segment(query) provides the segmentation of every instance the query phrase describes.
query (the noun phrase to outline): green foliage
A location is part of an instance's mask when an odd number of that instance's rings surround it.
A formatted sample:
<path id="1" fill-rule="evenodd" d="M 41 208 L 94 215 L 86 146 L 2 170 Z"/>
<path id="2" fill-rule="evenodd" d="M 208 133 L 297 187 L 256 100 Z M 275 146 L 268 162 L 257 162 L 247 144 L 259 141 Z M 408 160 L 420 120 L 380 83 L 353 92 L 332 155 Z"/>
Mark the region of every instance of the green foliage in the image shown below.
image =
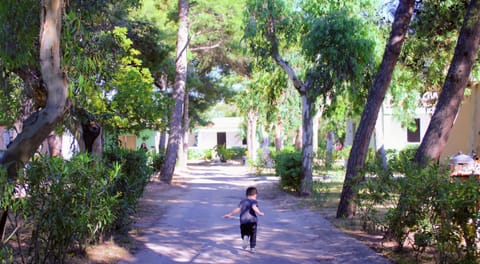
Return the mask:
<path id="1" fill-rule="evenodd" d="M 213 154 L 211 149 L 207 149 L 206 151 L 205 149 L 205 155 L 204 153 L 205 160 L 209 161 L 213 159 Z"/>
<path id="2" fill-rule="evenodd" d="M 150 160 L 151 158 L 150 167 L 152 168 L 153 172 L 160 172 L 162 168 L 165 161 L 165 156 L 164 154 L 160 154 L 154 153 L 155 154 L 151 154 Z"/>
<path id="3" fill-rule="evenodd" d="M 31 66 L 37 59 L 38 55 L 38 48 L 34 45 L 39 33 L 39 24 L 40 6 L 38 0 L 27 0 L 20 2 L 12 0 L 2 0 L 0 3 L 0 23 L 3 27 L 0 27 L 0 55 L 0 66 L 9 69 Z"/>
<path id="4" fill-rule="evenodd" d="M 111 188 L 110 193 L 118 195 L 119 202 L 113 210 L 119 221 L 115 223 L 115 228 L 122 228 L 129 224 L 128 216 L 132 215 L 135 211 L 138 199 L 142 196 L 145 187 L 149 181 L 152 173 L 152 168 L 148 166 L 148 159 L 147 155 L 144 151 L 138 150 L 118 149 L 104 152 L 104 156 L 107 166 L 115 166 L 115 164 L 122 164 L 120 177 L 116 177 Z"/>
<path id="5" fill-rule="evenodd" d="M 242 147 L 232 147 L 230 149 L 232 153 L 232 159 L 242 159 L 246 154 L 246 148 Z"/>
<path id="6" fill-rule="evenodd" d="M 227 149 L 225 145 L 221 144 L 223 145 L 216 145 L 214 148 L 214 150 L 219 158 L 220 158 L 220 161 L 225 162 L 228 160 L 231 160 L 233 157 L 234 153 L 231 149 Z"/>
<path id="7" fill-rule="evenodd" d="M 326 76 L 340 82 L 348 80 L 355 82 L 363 78 L 367 68 L 372 66 L 373 58 L 374 42 L 370 39 L 367 24 L 361 19 L 349 16 L 348 10 L 339 10 L 313 20 L 310 31 L 304 37 L 302 43 L 303 47 L 303 51 L 309 61 L 314 62 L 320 66 L 329 65 L 327 68 L 331 72 Z"/>
<path id="8" fill-rule="evenodd" d="M 412 234 L 414 239 L 410 242 L 417 253 L 422 253 L 427 247 L 436 246 L 438 251 L 437 259 L 438 263 L 447 263 L 461 261 L 465 263 L 474 263 L 479 260 L 478 251 L 476 245 L 478 222 L 478 205 L 480 201 L 480 186 L 478 178 L 472 176 L 468 181 L 452 180 L 449 169 L 444 166 L 432 164 L 422 169 L 412 162 L 415 151 L 414 147 L 398 153 L 392 152 L 387 153 L 389 167 L 385 168 L 379 160 L 369 163 L 364 172 L 367 179 L 358 189 L 359 193 L 358 201 L 361 217 L 364 221 L 364 227 L 376 230 L 388 231 L 388 235 L 396 241 L 401 248 L 408 236 Z"/>
<path id="9" fill-rule="evenodd" d="M 205 150 L 200 150 L 196 148 L 191 148 L 191 146 L 188 150 L 188 160 L 196 160 L 205 159 Z"/>
<path id="10" fill-rule="evenodd" d="M 257 151 L 256 155 L 254 159 L 249 158 L 247 162 L 249 166 L 253 167 L 255 171 L 255 175 L 258 176 L 260 176 L 263 172 L 266 166 L 266 163 L 264 158 L 264 151 L 262 148 L 258 148 Z"/>
<path id="11" fill-rule="evenodd" d="M 73 157 L 69 162 L 58 158 L 50 158 L 36 157 L 28 167 L 23 179 L 25 184 L 28 184 L 28 195 L 22 208 L 26 218 L 33 228 L 29 253 L 32 263 L 63 262 L 68 252 L 75 249 L 84 250 L 86 245 L 99 237 L 117 217 L 112 210 L 118 203 L 116 195 L 110 192 L 110 186 L 120 174 L 120 166 L 116 165 L 109 169 L 104 166 L 101 162 L 85 154 Z"/>
<path id="12" fill-rule="evenodd" d="M 10 72 L 3 72 L 0 70 L 0 74 L 2 75 L 2 81 L 0 81 L 0 125 L 8 126 L 12 126 L 17 119 L 19 118 L 21 111 L 22 98 L 24 97 L 23 90 L 23 83 L 19 77 L 14 74 Z M 0 61 L 0 69 L 1 69 L 1 59 Z"/>
<path id="13" fill-rule="evenodd" d="M 285 150 L 275 154 L 273 158 L 275 162 L 275 170 L 276 174 L 280 176 L 280 185 L 283 189 L 294 192 L 299 193 L 301 189 L 301 174 L 302 160 L 302 156 L 301 152 L 292 150 Z"/>

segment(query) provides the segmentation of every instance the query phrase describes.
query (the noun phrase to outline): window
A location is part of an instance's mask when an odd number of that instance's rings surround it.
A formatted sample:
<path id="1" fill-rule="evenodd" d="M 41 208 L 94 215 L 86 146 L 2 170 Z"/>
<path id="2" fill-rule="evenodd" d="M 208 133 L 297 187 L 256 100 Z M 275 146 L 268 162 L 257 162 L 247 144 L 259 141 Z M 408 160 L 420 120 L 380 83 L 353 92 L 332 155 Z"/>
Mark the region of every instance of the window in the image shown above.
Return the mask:
<path id="1" fill-rule="evenodd" d="M 417 143 L 420 142 L 420 119 L 416 118 L 415 121 L 415 125 L 416 129 L 413 131 L 407 129 L 407 142 L 413 143 Z"/>

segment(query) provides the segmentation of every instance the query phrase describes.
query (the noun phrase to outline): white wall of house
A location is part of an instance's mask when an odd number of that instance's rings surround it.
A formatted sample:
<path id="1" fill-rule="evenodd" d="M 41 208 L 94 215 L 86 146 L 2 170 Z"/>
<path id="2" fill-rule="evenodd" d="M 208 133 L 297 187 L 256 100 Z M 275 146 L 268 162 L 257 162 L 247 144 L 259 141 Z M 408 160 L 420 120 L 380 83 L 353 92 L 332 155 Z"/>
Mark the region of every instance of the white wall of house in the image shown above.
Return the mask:
<path id="1" fill-rule="evenodd" d="M 245 147 L 242 140 L 241 135 L 240 125 L 243 119 L 239 117 L 227 117 L 225 118 L 216 118 L 212 119 L 212 124 L 208 126 L 196 128 L 192 134 L 193 139 L 190 141 L 190 145 L 197 148 L 202 149 L 211 149 L 218 144 L 217 139 L 217 135 L 220 133 L 225 133 L 226 145 L 227 148 L 238 147 Z"/>
<path id="2" fill-rule="evenodd" d="M 376 134 L 379 134 L 379 139 L 374 143 L 376 148 L 379 148 L 378 144 L 382 144 L 382 140 L 385 149 L 393 149 L 400 150 L 410 145 L 419 145 L 424 136 L 432 115 L 423 108 L 417 109 L 416 113 L 414 118 L 419 120 L 419 128 L 420 136 L 418 140 L 410 141 L 408 139 L 408 133 L 407 128 L 402 126 L 401 123 L 394 118 L 392 109 L 388 107 L 383 107 L 383 115 L 381 110 L 377 120 Z M 383 140 L 380 139 L 383 129 Z"/>

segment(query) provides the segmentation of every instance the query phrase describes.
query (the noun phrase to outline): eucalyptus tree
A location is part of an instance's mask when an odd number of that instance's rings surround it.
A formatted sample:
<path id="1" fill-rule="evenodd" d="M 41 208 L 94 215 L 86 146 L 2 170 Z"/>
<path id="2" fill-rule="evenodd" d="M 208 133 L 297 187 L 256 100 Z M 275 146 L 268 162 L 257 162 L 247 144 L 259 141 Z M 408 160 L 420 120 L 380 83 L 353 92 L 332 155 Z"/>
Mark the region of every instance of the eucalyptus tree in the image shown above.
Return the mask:
<path id="1" fill-rule="evenodd" d="M 129 35 L 136 37 L 136 45 L 143 38 L 143 44 L 150 41 L 150 45 L 137 45 L 145 51 L 150 51 L 149 55 L 158 54 L 157 58 L 162 58 L 161 43 L 144 37 L 159 35 L 144 24 L 126 19 L 130 10 L 138 5 L 138 1 L 114 1 L 116 5 L 111 5 L 112 1 L 65 1 L 62 37 L 63 49 L 62 68 L 68 73 L 69 91 L 69 102 L 64 121 L 64 125 L 73 133 L 79 143 L 81 149 L 91 150 L 91 144 L 85 144 L 92 141 L 99 136 L 98 127 L 111 131 L 137 131 L 147 126 L 159 126 L 159 118 L 164 112 L 159 106 L 166 105 L 162 95 L 153 91 L 151 75 L 139 59 L 139 50 L 134 47 L 123 26 L 135 27 L 136 31 L 130 30 Z M 32 35 L 35 30 L 40 12 L 33 12 L 38 6 L 33 3 L 25 3 L 26 9 L 22 9 L 20 4 L 15 16 L 9 16 L 11 5 L 2 6 L 1 12 L 7 14 L 1 16 L 2 24 L 2 39 L 10 39 L 3 43 L 1 58 L 3 71 L 12 79 L 16 75 L 26 86 L 24 99 L 33 98 L 32 110 L 44 108 L 46 95 L 36 58 L 38 53 L 35 38 L 30 36 L 29 42 L 22 39 Z M 137 101 L 122 95 L 130 92 L 142 94 L 142 98 L 151 100 Z M 133 107 L 128 104 L 140 104 L 144 107 Z M 16 49 L 25 45 L 25 49 Z M 24 120 L 19 115 L 18 120 Z"/>
<path id="2" fill-rule="evenodd" d="M 356 194 L 353 188 L 363 180 L 358 175 L 358 170 L 364 166 L 370 138 L 374 129 L 380 107 L 383 102 L 386 92 L 389 86 L 394 68 L 401 51 L 402 45 L 408 30 L 408 28 L 414 9 L 415 0 L 401 0 L 398 5 L 389 39 L 386 45 L 381 65 L 378 70 L 374 82 L 369 91 L 366 106 L 363 112 L 359 126 L 355 136 L 347 164 L 347 168 L 340 201 L 337 211 L 337 217 L 351 217 L 355 215 L 356 205 L 355 200 Z"/>
<path id="3" fill-rule="evenodd" d="M 63 117 L 67 101 L 67 92 L 68 86 L 65 74 L 61 66 L 61 47 L 60 42 L 61 38 L 63 2 L 59 0 L 46 0 L 41 2 L 40 28 L 39 43 L 39 67 L 40 73 L 43 81 L 46 94 L 45 103 L 43 107 L 29 116 L 23 123 L 23 130 L 15 139 L 0 159 L 0 164 L 8 168 L 10 178 L 14 179 L 17 175 L 18 166 L 27 162 L 42 142 L 55 127 Z M 10 62 L 16 66 L 15 60 L 10 60 L 2 53 L 2 64 Z M 2 6 L 1 11 L 6 12 L 6 6 Z M 18 65 L 22 64 L 18 61 Z"/>
<path id="4" fill-rule="evenodd" d="M 61 67 L 61 47 L 60 42 L 61 38 L 62 18 L 62 12 L 63 6 L 61 0 L 46 0 L 41 2 L 42 13 L 40 17 L 39 54 L 40 70 L 47 93 L 45 107 L 29 116 L 23 123 L 23 131 L 16 138 L 11 145 L 0 158 L 0 164 L 7 169 L 10 180 L 15 180 L 18 170 L 22 164 L 26 164 L 41 143 L 55 127 L 63 116 L 65 109 L 67 98 L 67 92 L 68 88 L 66 79 Z M 9 208 L 2 208 L 3 213 L 0 222 L 0 233 L 3 235 Z"/>
<path id="5" fill-rule="evenodd" d="M 326 98 L 334 96 L 336 92 L 346 88 L 353 89 L 362 86 L 365 75 L 373 65 L 373 54 L 374 44 L 369 35 L 373 28 L 368 28 L 368 20 L 355 15 L 347 9 L 355 5 L 350 3 L 323 1 L 311 1 L 299 2 L 276 0 L 267 1 L 247 1 L 246 18 L 246 38 L 253 54 L 264 59 L 271 59 L 285 71 L 302 98 L 302 162 L 301 193 L 307 195 L 311 192 L 312 176 L 312 118 L 315 113 L 315 104 L 319 96 Z M 283 55 L 287 49 L 294 49 L 301 50 L 301 54 L 305 57 L 306 65 L 301 71 L 296 70 L 284 59 Z"/>

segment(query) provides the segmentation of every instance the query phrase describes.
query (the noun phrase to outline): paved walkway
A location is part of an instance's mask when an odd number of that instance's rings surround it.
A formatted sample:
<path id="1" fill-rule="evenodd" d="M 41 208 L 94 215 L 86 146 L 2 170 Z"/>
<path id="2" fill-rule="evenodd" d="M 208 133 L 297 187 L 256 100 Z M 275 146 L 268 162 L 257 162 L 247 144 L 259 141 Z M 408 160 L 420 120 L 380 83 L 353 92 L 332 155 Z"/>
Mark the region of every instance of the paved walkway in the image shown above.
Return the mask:
<path id="1" fill-rule="evenodd" d="M 276 197 L 272 184 L 273 180 L 249 175 L 245 167 L 229 165 L 191 165 L 188 173 L 183 173 L 177 177 L 177 183 L 184 186 L 169 187 L 155 182 L 149 185 L 139 208 L 142 216 L 134 227 L 140 231 L 136 237 L 142 246 L 131 258 L 119 262 L 119 264 L 144 263 L 280 263 L 391 263 L 364 245 L 339 231 L 319 215 L 308 210 L 296 208 L 285 202 L 284 197 Z M 244 195 L 245 188 L 252 185 L 258 186 L 259 190 L 258 200 L 259 206 L 266 216 L 259 218 L 257 242 L 257 252 L 253 254 L 241 248 L 238 218 L 224 219 L 223 215 L 233 209 Z"/>

